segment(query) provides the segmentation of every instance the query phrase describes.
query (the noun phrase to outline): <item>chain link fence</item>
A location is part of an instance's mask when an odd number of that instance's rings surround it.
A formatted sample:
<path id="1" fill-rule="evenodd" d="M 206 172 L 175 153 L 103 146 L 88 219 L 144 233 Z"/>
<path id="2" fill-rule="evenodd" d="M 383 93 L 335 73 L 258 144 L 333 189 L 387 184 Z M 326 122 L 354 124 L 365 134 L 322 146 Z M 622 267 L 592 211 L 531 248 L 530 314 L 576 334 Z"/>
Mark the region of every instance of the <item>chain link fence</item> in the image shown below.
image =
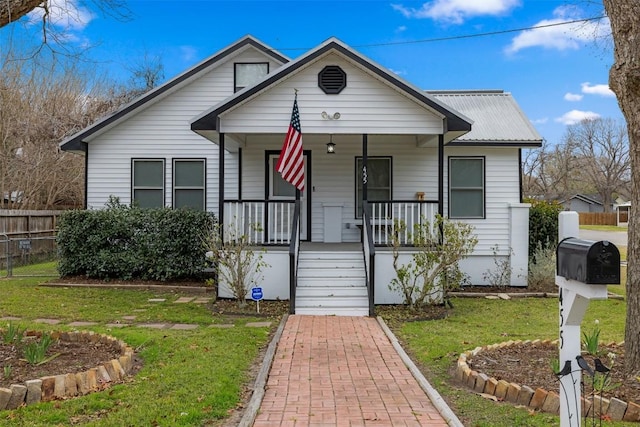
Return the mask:
<path id="1" fill-rule="evenodd" d="M 53 276 L 57 276 L 57 248 L 56 239 L 54 230 L 48 230 L 38 233 L 37 237 L 26 235 L 13 235 L 5 233 L 0 233 L 0 277 L 20 277 Z"/>

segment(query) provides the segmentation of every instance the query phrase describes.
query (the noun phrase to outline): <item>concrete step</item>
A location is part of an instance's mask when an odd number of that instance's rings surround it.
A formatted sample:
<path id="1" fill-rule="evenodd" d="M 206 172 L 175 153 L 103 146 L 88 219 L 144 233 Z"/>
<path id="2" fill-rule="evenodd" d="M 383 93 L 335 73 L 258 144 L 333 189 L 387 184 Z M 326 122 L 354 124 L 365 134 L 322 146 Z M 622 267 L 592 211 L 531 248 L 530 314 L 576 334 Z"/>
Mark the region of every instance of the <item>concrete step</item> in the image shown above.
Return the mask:
<path id="1" fill-rule="evenodd" d="M 310 298 L 314 297 L 323 298 L 331 298 L 362 297 L 366 299 L 368 294 L 366 286 L 337 287 L 317 286 L 310 286 L 300 287 L 299 285 L 296 295 L 297 300 L 301 298 Z"/>
<path id="2" fill-rule="evenodd" d="M 322 315 L 345 316 L 368 316 L 369 312 L 368 307 L 343 307 L 339 308 L 333 307 L 296 307 L 296 314 L 303 315 Z"/>
<path id="3" fill-rule="evenodd" d="M 314 279 L 318 278 L 323 279 L 356 279 L 360 280 L 365 278 L 366 276 L 364 268 L 360 267 L 344 268 L 298 268 L 298 279 Z"/>

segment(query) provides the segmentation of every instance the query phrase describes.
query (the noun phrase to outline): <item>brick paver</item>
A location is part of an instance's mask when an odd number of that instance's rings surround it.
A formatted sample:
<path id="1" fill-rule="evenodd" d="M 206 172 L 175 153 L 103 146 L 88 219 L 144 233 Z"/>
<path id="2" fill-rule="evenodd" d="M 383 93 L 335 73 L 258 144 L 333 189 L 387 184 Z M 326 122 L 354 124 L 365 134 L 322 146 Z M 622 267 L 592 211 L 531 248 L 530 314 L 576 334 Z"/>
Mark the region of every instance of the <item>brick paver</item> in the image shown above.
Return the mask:
<path id="1" fill-rule="evenodd" d="M 306 316 L 292 315 L 288 319 L 278 345 L 267 383 L 265 395 L 253 427 L 300 426 L 422 426 L 446 427 L 447 424 L 409 371 L 375 319 L 366 317 L 330 316 Z"/>

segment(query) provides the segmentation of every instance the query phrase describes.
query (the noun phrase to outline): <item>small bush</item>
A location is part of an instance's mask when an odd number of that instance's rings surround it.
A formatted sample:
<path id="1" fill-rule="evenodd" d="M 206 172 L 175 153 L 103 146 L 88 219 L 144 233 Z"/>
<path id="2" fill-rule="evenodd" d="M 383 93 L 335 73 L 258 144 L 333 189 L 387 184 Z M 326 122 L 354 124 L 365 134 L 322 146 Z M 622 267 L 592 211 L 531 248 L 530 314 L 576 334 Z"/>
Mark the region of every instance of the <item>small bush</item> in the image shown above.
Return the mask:
<path id="1" fill-rule="evenodd" d="M 547 290 L 552 289 L 555 285 L 556 253 L 555 247 L 548 245 L 544 245 L 539 242 L 535 248 L 533 254 L 529 259 L 528 287 L 532 290 Z"/>
<path id="2" fill-rule="evenodd" d="M 85 275 L 92 278 L 125 280 L 136 279 L 166 281 L 198 277 L 206 266 L 206 234 L 215 220 L 214 216 L 205 212 L 185 209 L 175 210 L 167 208 L 151 209 L 141 209 L 120 204 L 112 199 L 105 210 L 68 211 L 60 217 L 57 239 L 59 254 L 58 270 L 62 276 Z"/>
<path id="3" fill-rule="evenodd" d="M 558 233 L 558 217 L 560 212 L 565 208 L 557 202 L 550 202 L 542 200 L 527 199 L 526 202 L 531 204 L 529 215 L 529 256 L 532 257 L 538 245 L 555 247 L 557 245 Z"/>

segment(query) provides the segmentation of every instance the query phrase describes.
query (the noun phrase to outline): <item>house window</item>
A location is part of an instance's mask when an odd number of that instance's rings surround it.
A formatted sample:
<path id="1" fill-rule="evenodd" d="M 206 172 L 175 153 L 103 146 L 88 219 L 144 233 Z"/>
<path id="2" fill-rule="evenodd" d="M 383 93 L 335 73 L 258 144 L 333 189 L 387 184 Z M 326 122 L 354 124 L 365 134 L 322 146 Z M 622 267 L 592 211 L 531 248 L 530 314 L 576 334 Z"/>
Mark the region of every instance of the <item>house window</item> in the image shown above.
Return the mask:
<path id="1" fill-rule="evenodd" d="M 469 218 L 485 218 L 485 159 L 482 157 L 449 157 L 449 217 L 458 219 Z"/>
<path id="2" fill-rule="evenodd" d="M 391 157 L 368 157 L 367 162 L 367 195 L 368 201 L 390 201 L 392 198 L 392 161 Z M 362 157 L 356 157 L 356 218 L 362 218 L 363 179 L 363 161 Z"/>
<path id="3" fill-rule="evenodd" d="M 269 64 L 265 62 L 266 63 L 234 63 L 234 92 L 237 92 L 259 81 L 267 75 L 269 71 Z"/>
<path id="4" fill-rule="evenodd" d="M 155 208 L 164 206 L 164 190 L 165 168 L 165 163 L 164 159 L 132 159 L 132 202 L 142 208 Z"/>
<path id="5" fill-rule="evenodd" d="M 173 164 L 173 205 L 175 209 L 186 207 L 201 210 L 205 210 L 205 178 L 206 164 L 204 159 L 174 159 Z"/>

